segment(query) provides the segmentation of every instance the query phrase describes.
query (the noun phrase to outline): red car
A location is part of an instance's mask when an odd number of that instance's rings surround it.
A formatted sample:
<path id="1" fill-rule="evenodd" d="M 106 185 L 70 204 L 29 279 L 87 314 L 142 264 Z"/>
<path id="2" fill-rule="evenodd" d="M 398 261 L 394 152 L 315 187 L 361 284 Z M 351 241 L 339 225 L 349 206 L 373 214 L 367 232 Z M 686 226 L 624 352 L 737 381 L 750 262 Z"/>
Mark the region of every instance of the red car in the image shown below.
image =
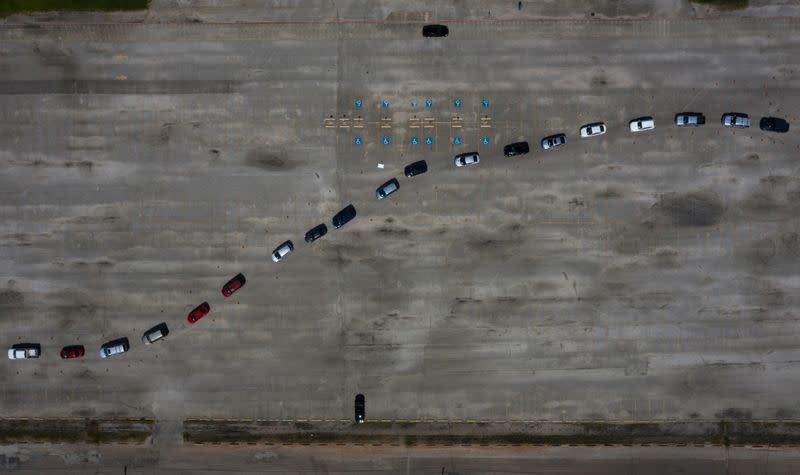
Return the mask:
<path id="1" fill-rule="evenodd" d="M 70 359 L 79 358 L 84 356 L 85 352 L 84 346 L 80 345 L 70 345 L 72 346 L 67 346 L 62 349 L 59 356 L 63 359 Z"/>
<path id="2" fill-rule="evenodd" d="M 187 321 L 191 324 L 195 323 L 204 316 L 208 314 L 210 310 L 210 306 L 209 306 L 208 302 L 204 302 L 198 306 L 189 313 L 187 317 Z"/>
<path id="3" fill-rule="evenodd" d="M 234 293 L 239 289 L 244 286 L 246 281 L 245 277 L 241 272 L 224 285 L 221 291 L 224 297 L 228 297 Z"/>

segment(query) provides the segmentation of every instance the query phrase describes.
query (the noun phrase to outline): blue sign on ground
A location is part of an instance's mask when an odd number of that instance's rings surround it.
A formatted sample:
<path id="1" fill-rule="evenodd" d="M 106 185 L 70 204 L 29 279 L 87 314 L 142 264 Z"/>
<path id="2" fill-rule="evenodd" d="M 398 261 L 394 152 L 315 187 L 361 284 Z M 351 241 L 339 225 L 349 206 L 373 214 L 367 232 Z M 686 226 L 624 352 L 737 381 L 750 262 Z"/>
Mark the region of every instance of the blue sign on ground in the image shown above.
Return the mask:
<path id="1" fill-rule="evenodd" d="M 433 143 L 433 138 L 431 137 L 427 137 L 426 136 L 425 141 L 427 145 L 432 145 Z"/>
<path id="2" fill-rule="evenodd" d="M 412 108 L 416 108 L 418 105 L 418 101 L 416 100 L 411 100 L 410 103 Z"/>
<path id="3" fill-rule="evenodd" d="M 355 99 L 354 104 L 356 109 L 360 109 L 362 107 L 362 103 L 363 104 L 361 99 Z"/>
<path id="4" fill-rule="evenodd" d="M 383 136 L 382 141 L 383 144 L 385 145 L 389 145 L 391 142 L 391 138 L 388 136 Z"/>
<path id="5" fill-rule="evenodd" d="M 419 144 L 419 140 L 418 137 L 411 137 L 411 143 L 412 145 L 416 145 Z"/>
<path id="6" fill-rule="evenodd" d="M 455 108 L 459 108 L 462 106 L 462 102 L 460 98 L 458 98 L 453 101 L 453 104 Z"/>
<path id="7" fill-rule="evenodd" d="M 362 138 L 358 136 L 355 136 L 354 139 L 354 144 L 357 145 L 362 145 Z"/>
<path id="8" fill-rule="evenodd" d="M 453 139 L 453 144 L 456 145 L 461 145 L 462 141 L 460 137 L 459 138 L 458 136 Z"/>
<path id="9" fill-rule="evenodd" d="M 482 107 L 484 108 L 488 108 L 490 103 L 488 99 L 483 99 L 482 102 Z"/>
<path id="10" fill-rule="evenodd" d="M 431 108 L 433 104 L 433 103 L 432 99 L 428 98 L 427 100 L 426 98 L 425 104 L 427 108 Z"/>
<path id="11" fill-rule="evenodd" d="M 381 106 L 384 108 L 389 108 L 390 106 L 390 104 L 388 100 L 382 100 Z"/>
<path id="12" fill-rule="evenodd" d="M 490 143 L 490 139 L 488 136 L 484 136 L 483 138 L 482 136 L 481 143 L 484 145 L 489 145 Z"/>

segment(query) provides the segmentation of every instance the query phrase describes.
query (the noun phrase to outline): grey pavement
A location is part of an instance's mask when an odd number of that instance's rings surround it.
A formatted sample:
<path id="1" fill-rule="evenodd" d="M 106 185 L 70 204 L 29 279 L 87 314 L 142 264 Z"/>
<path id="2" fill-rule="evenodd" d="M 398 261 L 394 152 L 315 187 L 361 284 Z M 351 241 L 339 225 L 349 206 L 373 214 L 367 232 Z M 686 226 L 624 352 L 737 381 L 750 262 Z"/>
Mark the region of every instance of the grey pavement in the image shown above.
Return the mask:
<path id="1" fill-rule="evenodd" d="M 796 449 L 692 447 L 450 447 L 298 446 L 187 446 L 159 452 L 149 447 L 68 445 L 14 445 L 0 448 L 0 470 L 19 475 L 57 473 L 182 474 L 212 475 L 225 473 L 254 474 L 268 473 L 319 474 L 386 473 L 403 474 L 462 475 L 474 473 L 515 474 L 527 473 L 568 475 L 599 474 L 662 475 L 679 473 L 694 475 L 749 475 L 754 474 L 791 475 L 798 472 L 800 460 Z"/>
<path id="2" fill-rule="evenodd" d="M 0 361 L 0 405 L 4 416 L 157 417 L 161 439 L 175 441 L 184 417 L 255 418 L 350 418 L 356 392 L 367 395 L 367 416 L 374 419 L 612 420 L 798 418 L 800 242 L 798 163 L 799 18 L 753 19 L 726 16 L 711 19 L 479 21 L 454 25 L 447 40 L 423 40 L 417 23 L 210 24 L 192 23 L 5 25 L 0 30 L 0 329 L 4 344 L 40 341 L 46 354 L 38 361 Z M 718 117 L 729 110 L 786 117 L 794 128 L 784 136 L 751 130 L 722 130 Z M 309 246 L 303 233 L 352 201 L 359 217 Z M 708 124 L 692 131 L 670 126 L 673 115 L 685 109 L 706 112 Z M 101 342 L 128 335 L 132 352 L 104 361 L 96 355 Z M 172 331 L 166 340 L 146 348 L 139 341 L 142 331 L 164 320 Z M 228 300 L 219 295 L 221 284 L 240 271 L 247 275 L 247 285 Z M 392 176 L 400 176 L 401 190 L 382 202 L 374 201 L 374 188 Z M 502 144 L 529 139 L 533 153 L 523 158 L 503 158 Z M 634 136 L 627 131 L 628 119 L 654 115 L 657 129 Z M 581 140 L 577 127 L 601 119 L 610 129 L 603 137 Z M 475 149 L 482 154 L 479 166 L 455 170 L 452 155 Z M 426 158 L 431 171 L 411 180 L 401 176 L 405 163 Z M 59 361 L 61 345 L 86 344 L 86 359 Z M 185 322 L 186 312 L 206 299 L 212 312 L 194 326 Z M 543 153 L 539 138 L 565 131 L 568 145 Z M 268 252 L 288 238 L 297 250 L 277 265 Z"/>

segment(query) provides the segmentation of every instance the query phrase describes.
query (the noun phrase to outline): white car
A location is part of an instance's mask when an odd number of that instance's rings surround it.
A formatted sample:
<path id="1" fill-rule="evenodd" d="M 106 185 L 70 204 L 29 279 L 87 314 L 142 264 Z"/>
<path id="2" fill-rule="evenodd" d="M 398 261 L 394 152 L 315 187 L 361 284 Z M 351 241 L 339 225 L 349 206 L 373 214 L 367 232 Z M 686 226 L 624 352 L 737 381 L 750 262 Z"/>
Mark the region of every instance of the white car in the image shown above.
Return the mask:
<path id="1" fill-rule="evenodd" d="M 469 165 L 477 164 L 480 162 L 480 158 L 478 152 L 470 152 L 457 155 L 454 158 L 454 163 L 456 167 L 461 167 Z"/>
<path id="2" fill-rule="evenodd" d="M 585 125 L 580 128 L 580 134 L 582 138 L 585 138 L 605 134 L 606 132 L 606 128 L 605 124 L 601 122 L 598 122 Z"/>
<path id="3" fill-rule="evenodd" d="M 26 343 L 14 345 L 8 350 L 8 358 L 12 360 L 19 359 L 32 359 L 39 358 L 41 353 L 40 345 L 36 344 Z"/>
<path id="4" fill-rule="evenodd" d="M 287 241 L 283 243 L 274 250 L 272 254 L 272 260 L 277 263 L 283 259 L 287 255 L 293 251 L 294 246 L 291 240 L 287 240 Z"/>
<path id="5" fill-rule="evenodd" d="M 630 121 L 629 125 L 631 132 L 637 132 L 654 129 L 655 125 L 654 121 L 652 117 L 641 117 Z"/>

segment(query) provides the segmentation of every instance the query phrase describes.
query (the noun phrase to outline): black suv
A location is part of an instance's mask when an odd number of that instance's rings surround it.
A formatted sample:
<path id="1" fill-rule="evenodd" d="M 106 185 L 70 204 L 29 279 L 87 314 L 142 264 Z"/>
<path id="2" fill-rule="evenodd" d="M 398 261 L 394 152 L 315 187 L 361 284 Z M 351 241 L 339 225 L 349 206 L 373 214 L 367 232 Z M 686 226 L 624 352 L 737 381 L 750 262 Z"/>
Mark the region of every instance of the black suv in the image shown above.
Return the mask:
<path id="1" fill-rule="evenodd" d="M 509 144 L 504 147 L 504 156 L 509 157 L 526 154 L 530 151 L 528 142 L 518 142 L 516 143 Z"/>
<path id="2" fill-rule="evenodd" d="M 332 223 L 335 228 L 340 228 L 353 219 L 356 215 L 356 210 L 352 204 L 350 204 L 335 215 L 332 219 Z"/>
<path id="3" fill-rule="evenodd" d="M 305 242 L 310 243 L 322 237 L 327 233 L 327 229 L 326 224 L 322 223 L 308 231 L 305 235 Z"/>
<path id="4" fill-rule="evenodd" d="M 425 160 L 421 160 L 416 162 L 415 162 L 408 165 L 404 168 L 404 172 L 406 177 L 411 177 L 425 173 L 428 169 L 427 164 Z"/>
<path id="5" fill-rule="evenodd" d="M 447 26 L 438 24 L 431 25 L 425 25 L 423 28 L 422 33 L 424 37 L 445 37 L 449 35 L 449 30 Z"/>
<path id="6" fill-rule="evenodd" d="M 357 394 L 355 397 L 355 422 L 360 424 L 365 422 L 365 398 L 363 394 Z"/>
<path id="7" fill-rule="evenodd" d="M 785 120 L 780 118 L 770 117 L 765 117 L 760 120 L 760 129 L 766 131 L 770 131 L 782 133 L 788 132 L 789 128 L 789 123 Z"/>

